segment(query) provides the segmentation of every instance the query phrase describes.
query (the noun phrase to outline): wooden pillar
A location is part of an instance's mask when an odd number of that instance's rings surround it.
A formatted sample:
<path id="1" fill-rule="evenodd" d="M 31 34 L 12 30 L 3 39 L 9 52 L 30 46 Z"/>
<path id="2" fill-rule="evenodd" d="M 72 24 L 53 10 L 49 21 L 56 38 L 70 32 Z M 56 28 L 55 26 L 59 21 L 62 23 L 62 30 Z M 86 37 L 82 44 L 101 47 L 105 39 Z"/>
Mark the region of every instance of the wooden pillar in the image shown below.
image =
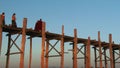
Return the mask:
<path id="1" fill-rule="evenodd" d="M 86 45 L 84 45 L 84 49 L 85 55 L 84 54 L 85 59 L 84 57 L 84 61 L 85 65 L 84 63 L 84 68 L 86 68 L 86 62 L 87 64 L 86 59 Z"/>
<path id="2" fill-rule="evenodd" d="M 86 62 L 86 68 L 90 68 L 91 67 L 90 60 L 90 37 L 88 37 L 88 39 L 86 47 L 86 60 L 87 64 Z"/>
<path id="3" fill-rule="evenodd" d="M 97 68 L 97 58 L 96 47 L 94 47 L 94 51 L 95 59 L 95 68 Z"/>
<path id="4" fill-rule="evenodd" d="M 44 55 L 45 43 L 46 33 L 45 35 L 45 30 L 46 26 L 45 28 L 45 23 L 46 22 L 42 23 L 42 40 L 41 53 L 41 68 L 44 68 Z"/>
<path id="5" fill-rule="evenodd" d="M 10 54 L 10 50 L 11 38 L 11 34 L 8 34 L 8 47 L 6 57 L 6 68 L 9 68 Z"/>
<path id="6" fill-rule="evenodd" d="M 45 64 L 46 62 L 45 68 L 48 68 L 48 64 L 49 56 L 48 58 L 49 53 L 48 55 L 49 49 L 49 40 L 47 40 L 46 45 L 46 57 L 45 62 L 46 60 Z"/>
<path id="7" fill-rule="evenodd" d="M 20 68 L 24 68 L 24 54 L 25 48 L 26 36 L 26 32 L 27 22 L 27 18 L 24 18 L 23 23 L 22 35 L 21 48 L 22 53 L 20 55 Z"/>
<path id="8" fill-rule="evenodd" d="M 61 44 L 61 68 L 64 68 L 64 26 L 62 26 L 62 31 Z"/>
<path id="9" fill-rule="evenodd" d="M 101 45 L 100 34 L 100 30 L 98 33 L 98 39 L 99 51 L 100 61 L 100 65 L 99 63 L 100 68 L 104 67 L 102 65 L 102 54 Z"/>
<path id="10" fill-rule="evenodd" d="M 115 50 L 113 48 L 113 66 L 114 64 L 113 68 L 115 68 Z"/>
<path id="11" fill-rule="evenodd" d="M 2 43 L 2 19 L 0 14 L 0 55 L 1 55 Z"/>
<path id="12" fill-rule="evenodd" d="M 74 39 L 73 52 L 73 68 L 77 68 L 77 29 L 74 29 Z"/>
<path id="13" fill-rule="evenodd" d="M 107 60 L 106 55 L 106 49 L 104 47 L 104 54 L 105 64 L 105 68 L 108 68 Z"/>
<path id="14" fill-rule="evenodd" d="M 110 58 L 110 62 L 111 68 L 114 68 L 113 56 L 112 49 L 112 34 L 109 34 L 109 48 Z"/>
<path id="15" fill-rule="evenodd" d="M 32 37 L 30 35 L 30 51 L 29 60 L 29 64 L 28 68 L 31 68 L 32 58 Z"/>

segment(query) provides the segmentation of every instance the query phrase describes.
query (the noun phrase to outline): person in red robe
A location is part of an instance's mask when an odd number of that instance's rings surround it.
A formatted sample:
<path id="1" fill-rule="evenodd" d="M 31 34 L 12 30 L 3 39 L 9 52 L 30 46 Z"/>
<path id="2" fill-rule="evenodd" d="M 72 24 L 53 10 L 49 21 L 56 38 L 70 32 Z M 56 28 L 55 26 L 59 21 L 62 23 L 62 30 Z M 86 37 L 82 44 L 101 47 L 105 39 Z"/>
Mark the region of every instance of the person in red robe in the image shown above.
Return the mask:
<path id="1" fill-rule="evenodd" d="M 34 30 L 36 31 L 40 31 L 41 33 L 42 29 L 42 19 L 41 19 L 36 22 Z"/>

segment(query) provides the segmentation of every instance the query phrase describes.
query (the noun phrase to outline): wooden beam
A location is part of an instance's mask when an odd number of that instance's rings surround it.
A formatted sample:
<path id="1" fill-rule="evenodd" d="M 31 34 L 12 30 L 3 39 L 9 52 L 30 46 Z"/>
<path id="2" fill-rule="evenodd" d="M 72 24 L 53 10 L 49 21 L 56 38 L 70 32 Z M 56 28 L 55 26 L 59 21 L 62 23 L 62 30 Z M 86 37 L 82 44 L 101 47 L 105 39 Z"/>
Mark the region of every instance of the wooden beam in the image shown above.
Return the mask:
<path id="1" fill-rule="evenodd" d="M 115 63 L 116 65 L 115 61 L 115 57 L 116 59 L 115 54 L 115 50 L 113 48 L 113 66 L 114 64 L 113 68 L 116 68 Z"/>
<path id="2" fill-rule="evenodd" d="M 77 29 L 74 29 L 74 39 L 73 52 L 73 68 L 77 68 Z"/>
<path id="3" fill-rule="evenodd" d="M 6 57 L 6 68 L 9 68 L 10 54 L 10 49 L 11 39 L 11 35 L 9 33 L 8 40 L 8 45 Z"/>
<path id="4" fill-rule="evenodd" d="M 24 68 L 24 54 L 25 48 L 26 36 L 26 32 L 27 22 L 27 18 L 24 18 L 23 20 L 23 24 L 22 35 L 21 48 L 22 53 L 20 55 L 20 68 Z"/>
<path id="5" fill-rule="evenodd" d="M 45 44 L 46 33 L 45 32 L 46 26 L 44 21 L 42 24 L 42 39 L 41 52 L 41 65 L 40 63 L 41 67 L 41 68 L 45 68 L 44 65 L 45 65 L 44 56 Z"/>
<path id="6" fill-rule="evenodd" d="M 61 44 L 61 67 L 59 68 L 64 68 L 64 26 L 62 24 L 62 31 Z"/>
<path id="7" fill-rule="evenodd" d="M 86 47 L 86 60 L 87 64 L 86 62 L 86 68 L 90 68 L 91 67 L 90 58 L 90 37 L 88 37 L 88 39 Z"/>
<path id="8" fill-rule="evenodd" d="M 9 53 L 9 55 L 20 54 L 22 53 L 20 52 L 11 52 L 13 53 Z"/>
<path id="9" fill-rule="evenodd" d="M 109 34 L 109 47 L 110 59 L 110 64 L 111 68 L 114 68 L 114 63 L 113 58 L 113 54 L 112 51 L 113 53 L 112 49 L 113 51 L 112 46 L 112 34 Z"/>
<path id="10" fill-rule="evenodd" d="M 99 30 L 98 32 L 98 40 L 99 50 L 100 62 L 100 68 L 104 67 L 102 65 L 102 54 L 101 45 L 100 32 Z"/>
<path id="11" fill-rule="evenodd" d="M 86 59 L 86 43 L 84 46 L 84 53 L 85 51 L 84 60 L 84 64 L 85 62 L 84 67 L 85 68 L 86 68 L 86 62 L 87 64 Z"/>
<path id="12" fill-rule="evenodd" d="M 31 68 L 32 60 L 32 36 L 30 36 L 30 52 L 29 59 L 29 63 L 28 68 Z"/>
<path id="13" fill-rule="evenodd" d="M 106 48 L 104 48 L 104 54 L 105 64 L 105 68 L 108 68 L 108 66 L 106 54 Z"/>
<path id="14" fill-rule="evenodd" d="M 51 48 L 48 52 L 49 54 L 52 50 L 53 49 L 60 55 L 61 55 L 59 51 L 55 48 L 56 44 L 60 41 L 58 39 L 54 45 L 53 45 L 49 42 L 47 40 L 48 44 L 52 47 Z"/>
<path id="15" fill-rule="evenodd" d="M 2 43 L 2 15 L 0 15 L 0 55 L 1 55 Z"/>
<path id="16" fill-rule="evenodd" d="M 47 40 L 46 45 L 46 53 L 45 62 L 46 60 L 45 64 L 46 62 L 45 68 L 48 68 L 48 64 L 49 56 L 48 58 L 49 52 L 48 54 L 49 48 L 49 42 L 48 44 L 49 40 Z"/>
<path id="17" fill-rule="evenodd" d="M 95 68 L 97 68 L 97 56 L 96 47 L 94 47 L 94 51 L 95 59 Z"/>

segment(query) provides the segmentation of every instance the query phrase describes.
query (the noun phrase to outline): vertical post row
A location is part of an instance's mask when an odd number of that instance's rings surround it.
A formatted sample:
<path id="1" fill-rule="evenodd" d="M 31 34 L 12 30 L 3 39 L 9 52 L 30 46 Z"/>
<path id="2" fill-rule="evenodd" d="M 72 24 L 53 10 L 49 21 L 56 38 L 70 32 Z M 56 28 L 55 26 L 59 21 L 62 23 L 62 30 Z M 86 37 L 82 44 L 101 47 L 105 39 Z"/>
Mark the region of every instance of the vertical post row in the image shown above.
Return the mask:
<path id="1" fill-rule="evenodd" d="M 62 31 L 61 44 L 61 68 L 64 68 L 64 26 L 62 24 Z"/>
<path id="2" fill-rule="evenodd" d="M 92 67 L 91 66 L 90 61 L 90 37 L 88 37 L 88 39 L 86 47 L 86 62 L 87 62 L 85 67 L 88 68 Z"/>
<path id="3" fill-rule="evenodd" d="M 74 39 L 73 52 L 73 68 L 77 68 L 77 29 L 74 29 Z"/>
<path id="4" fill-rule="evenodd" d="M 0 14 L 0 54 L 1 56 L 1 52 L 2 44 L 2 19 Z"/>
<path id="5" fill-rule="evenodd" d="M 27 22 L 27 18 L 24 18 L 23 23 L 22 35 L 21 48 L 22 53 L 20 55 L 20 68 L 24 68 L 24 54 L 25 48 L 26 36 L 26 32 Z"/>
<path id="6" fill-rule="evenodd" d="M 45 22 L 43 22 L 42 25 L 42 40 L 41 53 L 41 68 L 44 68 L 44 54 L 45 44 L 45 40 L 46 36 L 45 31 L 46 25 L 45 27 Z"/>
<path id="7" fill-rule="evenodd" d="M 11 34 L 9 32 L 8 37 L 8 47 L 6 57 L 6 68 L 9 68 L 10 54 L 10 50 L 11 38 Z"/>
<path id="8" fill-rule="evenodd" d="M 113 56 L 112 49 L 112 34 L 109 34 L 109 48 L 110 58 L 110 62 L 111 68 L 114 68 Z"/>
<path id="9" fill-rule="evenodd" d="M 32 37 L 30 35 L 30 50 L 29 61 L 29 67 L 27 68 L 31 68 L 32 58 Z"/>
<path id="10" fill-rule="evenodd" d="M 102 65 L 102 57 L 101 44 L 100 35 L 100 31 L 98 31 L 98 40 L 99 50 L 100 62 L 100 66 L 99 64 L 100 68 L 104 67 Z"/>
<path id="11" fill-rule="evenodd" d="M 46 57 L 45 62 L 46 60 L 45 64 L 46 62 L 45 68 L 48 68 L 48 64 L 49 56 L 48 58 L 49 52 L 48 54 L 49 50 L 49 40 L 47 40 L 46 45 Z"/>

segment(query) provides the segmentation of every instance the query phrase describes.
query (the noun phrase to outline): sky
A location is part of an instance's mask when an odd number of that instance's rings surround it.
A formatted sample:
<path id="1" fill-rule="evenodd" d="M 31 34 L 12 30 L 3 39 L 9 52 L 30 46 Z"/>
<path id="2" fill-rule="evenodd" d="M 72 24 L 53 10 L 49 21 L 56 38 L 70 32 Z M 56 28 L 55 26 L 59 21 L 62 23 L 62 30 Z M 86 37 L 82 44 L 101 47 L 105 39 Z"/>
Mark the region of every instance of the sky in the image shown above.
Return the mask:
<path id="1" fill-rule="evenodd" d="M 96 39 L 97 41 L 97 34 L 99 30 L 101 33 L 101 40 L 104 41 L 108 42 L 108 35 L 111 33 L 113 37 L 113 41 L 118 44 L 120 43 L 120 30 L 119 32 L 120 26 L 119 28 L 120 22 L 119 24 L 120 20 L 120 1 L 118 0 L 10 0 L 12 1 L 6 0 L 0 0 L 0 14 L 3 12 L 5 12 L 5 20 L 6 24 L 11 24 L 11 17 L 13 13 L 16 13 L 17 22 L 17 26 L 20 27 L 22 27 L 23 18 L 27 18 L 27 28 L 31 28 L 34 29 L 34 26 L 37 20 L 41 19 L 46 22 L 46 31 L 50 31 L 49 32 L 61 34 L 62 25 L 64 25 L 65 33 L 65 35 L 74 36 L 73 31 L 76 27 L 78 37 L 87 39 L 89 35 L 91 38 L 92 39 Z M 40 58 L 41 38 L 33 38 L 33 58 L 32 67 L 40 67 Z M 3 39 L 2 54 L 0 60 L 0 68 L 3 68 L 5 65 L 6 60 L 5 54 L 7 50 L 7 42 L 6 44 L 7 39 L 6 34 L 8 33 L 3 33 Z M 11 56 L 10 66 L 11 68 L 15 67 L 14 68 L 19 66 L 19 55 L 14 55 L 16 56 Z M 69 52 L 69 54 L 65 55 L 65 66 L 67 67 L 71 67 L 72 65 L 72 52 Z M 29 40 L 28 38 L 26 42 L 25 57 L 25 67 L 29 66 L 28 65 L 29 47 Z M 60 59 L 58 58 L 57 57 L 54 61 L 52 57 L 50 60 L 49 66 L 53 66 L 58 67 L 60 66 Z M 65 51 L 67 51 L 73 47 L 68 45 L 70 44 L 69 43 L 65 43 Z M 22 38 L 18 39 L 17 44 L 20 45 L 21 39 Z M 11 50 L 16 51 L 15 47 L 14 46 Z M 55 47 L 59 50 L 59 45 Z M 83 64 L 84 63 L 81 63 L 81 67 Z"/>

